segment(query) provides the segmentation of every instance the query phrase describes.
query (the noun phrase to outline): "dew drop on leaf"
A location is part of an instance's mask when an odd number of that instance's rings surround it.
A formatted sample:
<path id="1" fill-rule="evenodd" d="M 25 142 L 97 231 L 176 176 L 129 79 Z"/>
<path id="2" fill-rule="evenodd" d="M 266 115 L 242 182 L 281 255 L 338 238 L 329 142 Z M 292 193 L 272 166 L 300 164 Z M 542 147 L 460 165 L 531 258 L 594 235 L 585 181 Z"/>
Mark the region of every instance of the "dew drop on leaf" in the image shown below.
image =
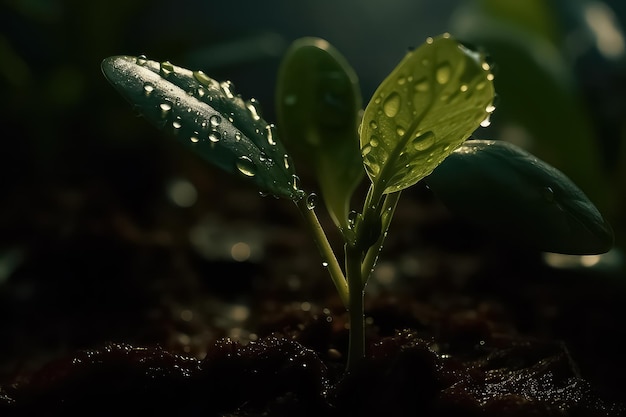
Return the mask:
<path id="1" fill-rule="evenodd" d="M 254 164 L 250 158 L 246 156 L 240 156 L 236 162 L 236 167 L 241 174 L 248 177 L 252 177 L 256 175 L 256 168 Z"/>
<path id="2" fill-rule="evenodd" d="M 296 191 L 298 191 L 300 188 L 300 179 L 296 174 L 292 175 L 292 188 Z"/>
<path id="3" fill-rule="evenodd" d="M 351 210 L 348 215 L 348 225 L 351 229 L 352 228 L 355 226 L 359 213 L 354 210 Z"/>
<path id="4" fill-rule="evenodd" d="M 234 88 L 233 83 L 229 81 L 225 81 L 221 83 L 220 82 L 220 86 L 227 98 L 232 99 L 234 98 L 233 90 Z"/>
<path id="5" fill-rule="evenodd" d="M 425 77 L 418 80 L 416 81 L 414 85 L 414 90 L 417 92 L 421 93 L 426 92 L 429 90 L 429 86 L 428 79 Z"/>
<path id="6" fill-rule="evenodd" d="M 256 99 L 252 99 L 246 103 L 246 106 L 254 120 L 260 120 L 260 116 L 259 115 L 255 103 L 256 105 Z"/>
<path id="7" fill-rule="evenodd" d="M 401 98 L 399 94 L 395 92 L 393 92 L 384 100 L 383 105 L 383 110 L 386 115 L 391 118 L 395 117 L 398 113 L 400 109 L 401 102 Z"/>
<path id="8" fill-rule="evenodd" d="M 199 141 L 199 136 L 198 132 L 195 132 L 191 135 L 190 140 L 193 143 L 198 143 Z"/>
<path id="9" fill-rule="evenodd" d="M 212 115 L 211 117 L 210 115 L 209 121 L 212 127 L 218 127 L 221 122 L 221 117 L 218 115 Z"/>
<path id="10" fill-rule="evenodd" d="M 285 169 L 289 169 L 290 165 L 289 156 L 288 154 L 284 154 L 283 158 L 283 162 Z"/>
<path id="11" fill-rule="evenodd" d="M 174 66 L 169 61 L 165 61 L 160 64 L 160 74 L 165 78 L 169 77 L 171 73 L 175 72 L 174 71 Z"/>
<path id="12" fill-rule="evenodd" d="M 276 145 L 276 143 L 273 137 L 273 130 L 275 126 L 273 124 L 270 124 L 266 125 L 266 135 L 267 141 L 269 145 L 274 146 Z"/>
<path id="13" fill-rule="evenodd" d="M 480 124 L 481 127 L 486 127 L 490 126 L 491 123 L 490 118 L 491 114 L 488 114 L 486 117 Z"/>
<path id="14" fill-rule="evenodd" d="M 373 147 L 377 147 L 379 145 L 378 138 L 376 136 L 372 136 L 370 139 L 369 145 Z"/>
<path id="15" fill-rule="evenodd" d="M 236 141 L 240 141 L 242 137 L 241 133 L 237 131 L 236 133 L 235 131 L 235 139 Z"/>
<path id="16" fill-rule="evenodd" d="M 452 72 L 452 71 L 451 67 L 449 63 L 446 62 L 441 64 L 437 67 L 435 77 L 438 83 L 444 85 L 442 84 L 447 84 L 450 80 Z"/>
<path id="17" fill-rule="evenodd" d="M 159 105 L 159 108 L 161 112 L 161 116 L 162 118 L 166 118 L 168 116 L 172 109 L 172 104 L 169 102 L 164 102 Z"/>
<path id="18" fill-rule="evenodd" d="M 219 132 L 213 130 L 209 133 L 208 137 L 210 141 L 210 142 L 215 143 L 219 142 L 221 138 L 221 136 Z"/>
<path id="19" fill-rule="evenodd" d="M 151 95 L 155 88 L 153 84 L 149 82 L 145 82 L 143 86 L 143 91 L 145 96 L 149 96 Z"/>
<path id="20" fill-rule="evenodd" d="M 182 126 L 181 119 L 182 118 L 178 117 L 172 122 L 172 126 L 175 130 L 179 130 Z"/>
<path id="21" fill-rule="evenodd" d="M 370 123 L 370 127 L 373 129 L 377 129 L 378 125 L 376 121 L 374 120 L 373 119 Z"/>
<path id="22" fill-rule="evenodd" d="M 419 134 L 412 140 L 412 144 L 416 151 L 422 151 L 427 149 L 431 147 L 434 143 L 436 137 L 432 131 L 429 131 Z"/>
<path id="23" fill-rule="evenodd" d="M 144 66 L 147 62 L 148 60 L 146 56 L 147 55 L 139 55 L 136 59 L 136 64 L 140 66 Z"/>

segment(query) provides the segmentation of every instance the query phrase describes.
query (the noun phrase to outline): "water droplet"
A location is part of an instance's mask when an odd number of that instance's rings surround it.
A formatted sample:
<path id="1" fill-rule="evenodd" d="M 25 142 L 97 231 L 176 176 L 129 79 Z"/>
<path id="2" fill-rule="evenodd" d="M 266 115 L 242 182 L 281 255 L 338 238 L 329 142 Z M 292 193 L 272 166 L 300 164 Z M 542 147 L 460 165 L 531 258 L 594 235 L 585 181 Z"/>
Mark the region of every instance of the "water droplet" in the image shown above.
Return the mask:
<path id="1" fill-rule="evenodd" d="M 370 128 L 373 129 L 377 129 L 378 127 L 377 121 L 373 120 L 369 123 Z"/>
<path id="2" fill-rule="evenodd" d="M 154 84 L 153 84 L 149 82 L 145 82 L 143 86 L 144 95 L 149 96 L 151 95 L 155 88 Z"/>
<path id="3" fill-rule="evenodd" d="M 489 64 L 487 62 L 483 62 L 481 65 L 482 69 L 486 71 L 489 71 L 491 69 Z"/>
<path id="4" fill-rule="evenodd" d="M 323 262 L 322 263 L 322 267 L 327 268 L 329 265 L 329 263 L 325 261 Z"/>
<path id="5" fill-rule="evenodd" d="M 290 158 L 288 154 L 284 154 L 283 159 L 283 163 L 286 170 L 287 168 L 287 171 L 290 167 Z"/>
<path id="6" fill-rule="evenodd" d="M 246 106 L 254 120 L 260 120 L 260 117 L 256 106 L 257 104 L 256 100 L 253 98 L 246 102 Z"/>
<path id="7" fill-rule="evenodd" d="M 213 115 L 209 117 L 209 122 L 212 127 L 216 127 L 220 124 L 222 119 L 221 118 L 219 115 Z"/>
<path id="8" fill-rule="evenodd" d="M 479 82 L 476 86 L 476 90 L 480 91 L 480 90 L 484 89 L 485 85 L 486 87 L 486 82 L 482 81 L 484 82 Z"/>
<path id="9" fill-rule="evenodd" d="M 383 110 L 386 115 L 391 118 L 395 117 L 399 111 L 401 102 L 401 98 L 399 94 L 395 92 L 393 92 L 384 100 L 383 105 Z"/>
<path id="10" fill-rule="evenodd" d="M 234 91 L 234 86 L 232 82 L 229 81 L 225 81 L 219 84 L 222 90 L 227 97 L 227 98 L 232 99 L 234 98 L 233 89 Z"/>
<path id="11" fill-rule="evenodd" d="M 492 81 L 496 78 L 495 77 L 492 73 L 489 73 L 486 78 L 487 78 L 488 81 Z"/>
<path id="12" fill-rule="evenodd" d="M 467 92 L 469 88 L 468 85 L 464 84 L 463 83 L 460 87 L 460 91 L 463 92 Z"/>
<path id="13" fill-rule="evenodd" d="M 161 112 L 161 116 L 162 118 L 166 118 L 168 116 L 172 109 L 172 103 L 167 101 L 162 103 L 159 106 L 159 108 Z"/>
<path id="14" fill-rule="evenodd" d="M 295 191 L 299 191 L 300 187 L 300 179 L 296 174 L 292 175 L 292 187 Z"/>
<path id="15" fill-rule="evenodd" d="M 316 194 L 314 193 L 312 193 L 308 195 L 306 199 L 306 206 L 309 210 L 313 210 L 316 206 L 317 202 L 318 199 Z"/>
<path id="16" fill-rule="evenodd" d="M 433 44 L 434 40 L 432 37 L 427 37 L 426 42 L 428 44 Z"/>
<path id="17" fill-rule="evenodd" d="M 450 80 L 452 73 L 452 69 L 449 63 L 445 62 L 438 66 L 436 70 L 435 77 L 438 83 L 444 85 L 442 84 L 447 84 Z"/>
<path id="18" fill-rule="evenodd" d="M 496 108 L 493 104 L 489 104 L 486 108 L 485 111 L 488 113 L 492 113 L 494 112 Z"/>
<path id="19" fill-rule="evenodd" d="M 359 213 L 353 210 L 351 210 L 348 214 L 348 224 L 349 228 L 353 228 L 356 224 L 359 214 Z"/>
<path id="20" fill-rule="evenodd" d="M 371 151 L 372 150 L 372 146 L 368 144 L 361 149 L 361 153 L 363 157 L 367 156 Z"/>
<path id="21" fill-rule="evenodd" d="M 190 141 L 193 143 L 198 143 L 199 141 L 199 133 L 194 131 L 190 138 Z"/>
<path id="22" fill-rule="evenodd" d="M 240 156 L 236 163 L 236 167 L 241 174 L 248 177 L 252 177 L 256 175 L 256 168 L 254 164 L 250 158 L 246 156 Z"/>
<path id="23" fill-rule="evenodd" d="M 542 195 L 543 197 L 546 201 L 551 203 L 554 202 L 555 198 L 554 191 L 550 186 L 547 186 L 542 189 Z"/>
<path id="24" fill-rule="evenodd" d="M 396 129 L 396 132 L 398 136 L 402 137 L 406 133 L 405 129 L 400 126 L 399 125 Z"/>
<path id="25" fill-rule="evenodd" d="M 165 78 L 169 77 L 174 71 L 174 66 L 169 61 L 165 61 L 160 64 L 160 74 Z"/>
<path id="26" fill-rule="evenodd" d="M 198 98 L 202 98 L 203 97 L 206 95 L 206 89 L 202 87 L 198 87 L 196 90 L 196 95 Z"/>
<path id="27" fill-rule="evenodd" d="M 400 76 L 397 80 L 398 85 L 404 85 L 406 82 L 406 78 L 404 76 Z"/>
<path id="28" fill-rule="evenodd" d="M 417 135 L 412 141 L 413 146 L 415 150 L 419 151 L 423 151 L 431 147 L 434 143 L 436 138 L 434 133 L 432 131 L 428 131 Z"/>
<path id="29" fill-rule="evenodd" d="M 370 140 L 369 145 L 373 147 L 377 147 L 379 145 L 378 138 L 375 136 L 371 136 Z"/>
<path id="30" fill-rule="evenodd" d="M 414 83 L 414 88 L 416 92 L 420 92 L 421 93 L 426 92 L 429 90 L 429 86 L 428 79 L 425 77 L 418 80 Z"/>
<path id="31" fill-rule="evenodd" d="M 220 133 L 214 130 L 209 133 L 208 137 L 210 141 L 210 142 L 215 143 L 219 142 L 221 140 L 221 136 Z"/>
<path id="32" fill-rule="evenodd" d="M 374 101 L 376 105 L 377 104 L 380 104 L 381 102 L 381 97 L 379 96 L 377 97 L 376 97 Z"/>
<path id="33" fill-rule="evenodd" d="M 242 137 L 241 133 L 238 131 L 236 131 L 235 134 L 235 139 L 236 141 L 240 141 Z"/>
<path id="34" fill-rule="evenodd" d="M 266 128 L 266 135 L 267 141 L 269 145 L 274 146 L 276 145 L 276 143 L 273 137 L 273 131 L 275 127 L 275 125 L 273 124 L 267 124 L 265 130 Z"/>
<path id="35" fill-rule="evenodd" d="M 179 130 L 182 126 L 181 118 L 179 117 L 178 117 L 172 122 L 172 126 L 175 130 Z"/>
<path id="36" fill-rule="evenodd" d="M 143 55 L 139 55 L 136 59 L 136 64 L 142 66 L 146 65 L 146 64 L 148 60 L 146 56 L 146 55 L 141 54 Z"/>
<path id="37" fill-rule="evenodd" d="M 491 114 L 488 114 L 486 117 L 480 124 L 481 127 L 486 127 L 490 126 L 491 123 L 490 118 Z"/>
<path id="38" fill-rule="evenodd" d="M 202 84 L 206 86 L 209 86 L 213 80 L 209 77 L 202 71 L 194 71 L 193 74 L 195 79 Z"/>

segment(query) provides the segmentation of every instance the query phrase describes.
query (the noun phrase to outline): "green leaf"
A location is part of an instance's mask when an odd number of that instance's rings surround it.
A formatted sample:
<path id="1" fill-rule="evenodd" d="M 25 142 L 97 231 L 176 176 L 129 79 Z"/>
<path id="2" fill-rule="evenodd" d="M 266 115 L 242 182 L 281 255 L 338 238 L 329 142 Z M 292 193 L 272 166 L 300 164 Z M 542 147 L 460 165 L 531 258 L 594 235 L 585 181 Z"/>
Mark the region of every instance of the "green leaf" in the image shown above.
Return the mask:
<path id="1" fill-rule="evenodd" d="M 357 130 L 359 112 L 361 108 L 361 100 L 357 76 L 342 55 L 325 40 L 317 38 L 302 38 L 294 42 L 288 50 L 280 66 L 277 84 L 277 108 L 279 131 L 287 146 L 299 155 L 308 159 L 314 166 L 322 196 L 333 219 L 340 228 L 347 229 L 350 198 L 358 184 L 362 181 L 364 174 L 358 143 Z"/>
<path id="2" fill-rule="evenodd" d="M 304 192 L 300 190 L 293 166 L 284 148 L 278 139 L 274 126 L 264 121 L 259 114 L 258 104 L 253 100 L 246 101 L 234 94 L 231 82 L 219 83 L 200 71 L 191 71 L 165 62 L 159 63 L 142 57 L 114 56 L 103 60 L 102 69 L 106 77 L 119 92 L 145 117 L 159 128 L 168 130 L 176 136 L 180 142 L 208 161 L 226 171 L 240 176 L 256 184 L 262 191 L 294 200 L 302 198 Z"/>
<path id="3" fill-rule="evenodd" d="M 493 109 L 494 89 L 489 66 L 482 55 L 467 48 L 446 34 L 435 39 L 429 38 L 425 44 L 408 54 L 378 88 L 366 109 L 361 127 L 360 138 L 362 157 L 368 174 L 378 193 L 389 193 L 402 190 L 414 184 L 427 175 L 474 131 L 482 122 L 486 122 Z"/>
<path id="4" fill-rule="evenodd" d="M 613 243 L 613 231 L 586 195 L 560 171 L 525 151 L 509 143 L 499 141 L 471 140 L 459 147 L 426 178 L 427 183 L 435 193 L 452 212 L 458 213 L 477 225 L 504 233 L 544 251 L 571 254 L 596 254 L 608 251 Z"/>

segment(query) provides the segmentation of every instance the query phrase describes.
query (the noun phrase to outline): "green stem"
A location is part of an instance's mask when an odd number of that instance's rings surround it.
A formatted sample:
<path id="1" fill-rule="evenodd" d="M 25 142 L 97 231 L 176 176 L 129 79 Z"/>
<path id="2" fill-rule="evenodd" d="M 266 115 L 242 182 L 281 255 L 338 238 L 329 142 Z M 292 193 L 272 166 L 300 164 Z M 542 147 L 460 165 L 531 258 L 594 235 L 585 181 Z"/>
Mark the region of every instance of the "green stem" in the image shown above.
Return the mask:
<path id="1" fill-rule="evenodd" d="M 348 294 L 348 284 L 331 246 L 323 229 L 315 213 L 314 209 L 307 206 L 305 199 L 300 199 L 296 204 L 307 224 L 324 262 L 327 263 L 327 268 L 332 280 L 345 307 L 349 307 L 350 298 Z"/>
<path id="2" fill-rule="evenodd" d="M 365 333 L 364 310 L 364 286 L 362 285 L 361 270 L 361 256 L 362 252 L 360 248 L 348 244 L 345 245 L 346 267 L 346 273 L 348 282 L 349 294 L 349 301 L 348 308 L 350 323 L 347 369 L 348 372 L 354 369 L 355 365 L 365 356 Z"/>
<path id="3" fill-rule="evenodd" d="M 365 285 L 376 263 L 381 250 L 384 244 L 385 239 L 399 199 L 401 194 L 401 191 L 387 195 L 382 208 L 382 226 L 381 230 L 382 232 L 377 242 L 367 250 L 362 265 L 361 273 L 363 286 Z"/>

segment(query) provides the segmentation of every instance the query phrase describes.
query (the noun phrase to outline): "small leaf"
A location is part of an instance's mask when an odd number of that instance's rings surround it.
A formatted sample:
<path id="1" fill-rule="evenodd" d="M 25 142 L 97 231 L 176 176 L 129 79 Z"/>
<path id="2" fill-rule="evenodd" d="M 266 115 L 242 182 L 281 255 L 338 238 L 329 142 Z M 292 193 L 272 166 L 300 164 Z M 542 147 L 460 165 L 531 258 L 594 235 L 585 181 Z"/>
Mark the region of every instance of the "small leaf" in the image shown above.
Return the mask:
<path id="1" fill-rule="evenodd" d="M 179 141 L 208 161 L 224 170 L 253 182 L 265 192 L 295 200 L 302 198 L 304 193 L 299 188 L 293 165 L 287 162 L 289 158 L 278 138 L 275 128 L 260 117 L 257 103 L 253 100 L 245 101 L 234 94 L 232 84 L 228 82 L 219 83 L 200 71 L 192 71 L 164 62 L 160 63 L 141 57 L 115 56 L 103 60 L 102 69 L 106 77 L 119 92 L 145 117 L 159 128 L 166 129 L 175 135 Z"/>
<path id="2" fill-rule="evenodd" d="M 460 214 L 480 226 L 508 234 L 543 251 L 571 254 L 595 254 L 609 251 L 613 242 L 613 232 L 596 208 L 583 192 L 560 171 L 514 145 L 500 141 L 470 140 L 459 147 L 425 179 L 434 192 L 452 212 Z"/>
<path id="3" fill-rule="evenodd" d="M 277 85 L 277 110 L 280 133 L 287 146 L 306 158 L 314 165 L 323 198 L 335 223 L 342 228 L 347 229 L 350 197 L 358 184 L 362 181 L 364 173 L 359 150 L 357 133 L 358 115 L 361 108 L 361 100 L 357 76 L 342 55 L 326 41 L 318 38 L 302 38 L 294 42 L 285 55 L 280 67 Z"/>
<path id="4" fill-rule="evenodd" d="M 493 110 L 494 89 L 489 66 L 482 55 L 467 48 L 446 34 L 435 39 L 429 38 L 425 44 L 408 54 L 378 88 L 366 109 L 361 127 L 360 138 L 362 156 L 367 172 L 375 187 L 382 189 L 384 193 L 396 192 L 411 186 L 427 175 L 474 131 L 482 122 L 486 121 Z"/>

